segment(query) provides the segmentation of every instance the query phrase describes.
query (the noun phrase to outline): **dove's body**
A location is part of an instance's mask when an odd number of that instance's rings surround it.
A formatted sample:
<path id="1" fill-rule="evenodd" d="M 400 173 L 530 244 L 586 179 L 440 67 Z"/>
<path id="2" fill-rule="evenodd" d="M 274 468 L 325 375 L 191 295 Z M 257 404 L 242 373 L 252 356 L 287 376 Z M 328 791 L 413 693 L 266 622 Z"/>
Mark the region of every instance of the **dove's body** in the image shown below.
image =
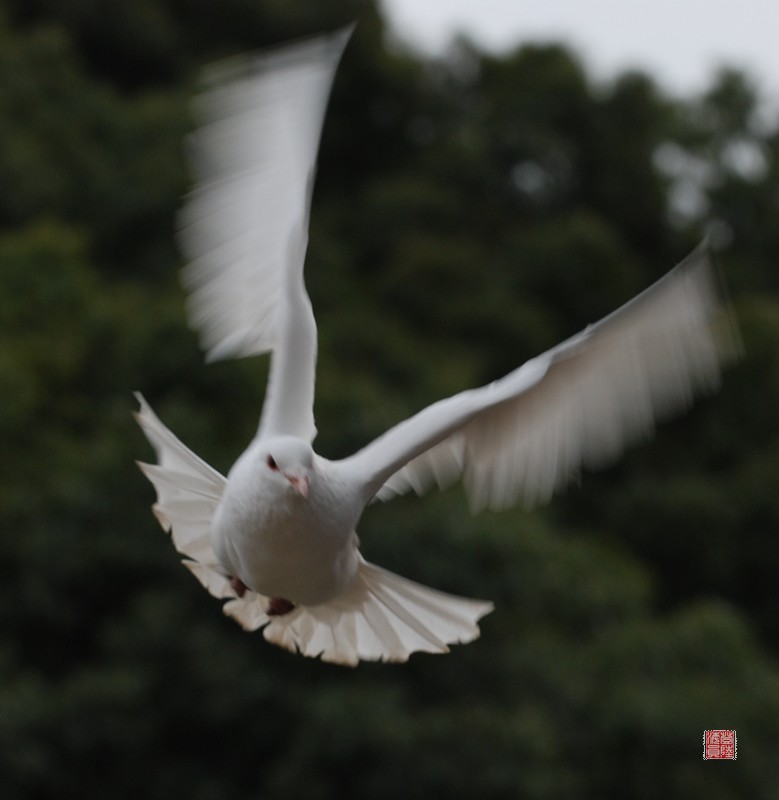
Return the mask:
<path id="1" fill-rule="evenodd" d="M 616 312 L 489 385 L 441 400 L 397 425 L 347 459 L 329 461 L 313 453 L 316 326 L 303 279 L 309 198 L 319 132 L 330 83 L 346 37 L 342 34 L 286 49 L 242 70 L 227 70 L 232 80 L 205 97 L 208 120 L 195 139 L 199 184 L 188 203 L 183 240 L 191 260 L 183 275 L 190 292 L 190 318 L 213 358 L 272 352 L 271 372 L 257 435 L 225 479 L 187 448 L 162 424 L 142 398 L 138 420 L 158 454 L 159 465 L 140 465 L 158 490 L 154 511 L 193 573 L 215 597 L 230 598 L 223 609 L 248 629 L 261 628 L 269 641 L 329 661 L 355 665 L 360 659 L 406 660 L 412 651 L 447 652 L 449 643 L 470 641 L 479 635 L 477 621 L 493 607 L 488 602 L 459 598 L 419 585 L 367 563 L 359 553 L 355 528 L 367 502 L 462 479 L 473 507 L 503 508 L 522 498 L 527 504 L 546 499 L 581 469 L 615 457 L 628 441 L 648 435 L 657 416 L 688 407 L 695 392 L 716 386 L 722 361 L 733 354 L 734 333 L 703 249 Z"/>
<path id="2" fill-rule="evenodd" d="M 267 468 L 266 455 L 273 443 L 260 440 L 249 448 L 230 471 L 224 494 L 215 514 L 211 531 L 212 546 L 219 562 L 227 574 L 238 578 L 252 591 L 270 598 L 285 598 L 295 605 L 313 606 L 328 602 L 348 589 L 354 581 L 358 567 L 357 537 L 354 530 L 365 503 L 353 486 L 341 479 L 327 460 L 314 457 L 307 497 L 302 496 L 289 482 Z"/>

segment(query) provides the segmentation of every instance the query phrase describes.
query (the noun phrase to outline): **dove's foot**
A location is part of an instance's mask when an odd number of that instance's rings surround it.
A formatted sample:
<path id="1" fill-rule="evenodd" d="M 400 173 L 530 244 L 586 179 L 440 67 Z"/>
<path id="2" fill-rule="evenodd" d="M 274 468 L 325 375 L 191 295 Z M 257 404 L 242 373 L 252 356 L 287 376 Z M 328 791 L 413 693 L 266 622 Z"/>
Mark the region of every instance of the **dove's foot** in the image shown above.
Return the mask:
<path id="1" fill-rule="evenodd" d="M 283 598 L 271 598 L 266 612 L 268 616 L 282 616 L 294 610 L 295 606 L 291 601 Z"/>
<path id="2" fill-rule="evenodd" d="M 266 612 L 268 616 L 281 616 L 291 612 L 295 608 L 295 604 L 284 598 L 277 597 L 269 599 L 268 607 Z M 230 577 L 230 586 L 239 598 L 242 598 L 250 588 L 237 576 Z"/>

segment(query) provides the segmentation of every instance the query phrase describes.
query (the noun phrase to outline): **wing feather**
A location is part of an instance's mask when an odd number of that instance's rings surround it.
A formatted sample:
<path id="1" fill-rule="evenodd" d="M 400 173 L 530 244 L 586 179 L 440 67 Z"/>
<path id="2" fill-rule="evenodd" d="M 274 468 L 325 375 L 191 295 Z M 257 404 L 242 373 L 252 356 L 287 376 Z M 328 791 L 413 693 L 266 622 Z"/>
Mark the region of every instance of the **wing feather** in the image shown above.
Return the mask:
<path id="1" fill-rule="evenodd" d="M 520 500 L 528 506 L 545 500 L 574 477 L 582 466 L 599 467 L 617 456 L 628 443 L 651 435 L 656 420 L 688 408 L 697 393 L 711 391 L 718 386 L 723 364 L 737 355 L 740 341 L 705 247 L 702 246 L 662 279 L 614 313 L 489 386 L 465 392 L 438 403 L 396 426 L 344 463 L 366 477 L 367 487 L 382 501 L 414 489 L 418 494 L 435 485 L 441 488 L 462 477 L 473 509 L 506 507 Z"/>
<path id="2" fill-rule="evenodd" d="M 196 185 L 181 213 L 180 242 L 189 263 L 182 272 L 182 282 L 189 292 L 188 309 L 190 324 L 198 331 L 209 360 L 257 354 L 273 350 L 278 340 L 277 318 L 284 273 L 289 267 L 290 253 L 302 262 L 291 266 L 301 268 L 305 247 L 299 245 L 306 232 L 310 190 L 323 117 L 335 69 L 351 30 L 346 30 L 253 57 L 237 58 L 212 68 L 207 76 L 207 88 L 196 103 L 201 127 L 190 137 L 189 154 Z"/>

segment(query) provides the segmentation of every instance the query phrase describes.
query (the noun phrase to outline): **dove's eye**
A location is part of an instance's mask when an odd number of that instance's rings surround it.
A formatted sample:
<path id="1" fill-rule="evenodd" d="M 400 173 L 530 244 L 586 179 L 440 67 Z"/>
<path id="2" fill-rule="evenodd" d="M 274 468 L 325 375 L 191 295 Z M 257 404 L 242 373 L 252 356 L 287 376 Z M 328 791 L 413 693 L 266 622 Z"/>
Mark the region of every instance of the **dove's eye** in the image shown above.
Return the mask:
<path id="1" fill-rule="evenodd" d="M 268 467 L 272 470 L 276 471 L 279 469 L 277 464 L 274 458 L 270 455 L 268 455 L 266 462 Z"/>

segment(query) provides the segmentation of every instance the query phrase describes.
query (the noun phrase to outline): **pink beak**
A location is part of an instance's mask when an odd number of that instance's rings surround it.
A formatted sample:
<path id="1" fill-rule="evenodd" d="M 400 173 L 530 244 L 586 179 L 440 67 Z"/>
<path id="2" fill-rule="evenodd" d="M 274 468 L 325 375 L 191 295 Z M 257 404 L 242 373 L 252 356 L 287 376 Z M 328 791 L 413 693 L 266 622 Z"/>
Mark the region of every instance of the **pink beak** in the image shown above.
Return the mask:
<path id="1" fill-rule="evenodd" d="M 289 482 L 298 494 L 307 499 L 309 492 L 309 477 L 307 474 L 299 475 L 285 473 L 285 477 Z"/>

